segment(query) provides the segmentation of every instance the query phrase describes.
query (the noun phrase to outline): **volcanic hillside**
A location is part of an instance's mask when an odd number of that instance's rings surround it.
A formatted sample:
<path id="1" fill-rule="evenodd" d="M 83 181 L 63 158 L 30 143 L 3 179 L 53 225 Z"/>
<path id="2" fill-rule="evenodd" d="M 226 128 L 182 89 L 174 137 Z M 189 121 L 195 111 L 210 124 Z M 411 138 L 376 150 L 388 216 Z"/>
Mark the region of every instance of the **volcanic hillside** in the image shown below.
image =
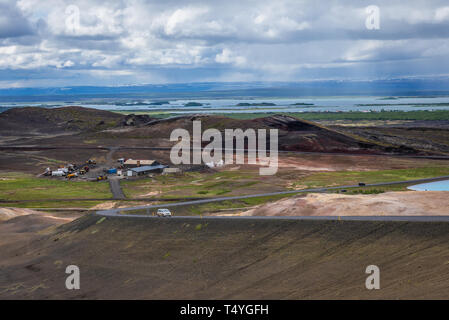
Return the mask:
<path id="1" fill-rule="evenodd" d="M 445 299 L 449 293 L 447 265 L 449 249 L 449 223 L 403 222 L 268 220 L 230 219 L 180 219 L 106 218 L 90 214 L 68 224 L 53 228 L 47 228 L 47 222 L 34 219 L 29 216 L 19 217 L 0 223 L 0 232 L 5 235 L 0 241 L 0 299 L 362 299 Z M 77 265 L 81 273 L 81 290 L 66 290 L 65 285 L 66 278 L 65 267 L 72 264 Z M 367 290 L 365 286 L 367 265 L 378 265 L 381 270 L 381 290 Z M 24 237 L 31 227 L 24 228 L 23 223 L 37 228 L 36 224 L 42 225 L 39 234 Z M 12 236 L 16 241 L 10 242 Z"/>
<path id="2" fill-rule="evenodd" d="M 4 136 L 20 136 L 62 133 L 81 133 L 84 139 L 100 140 L 105 144 L 114 144 L 131 145 L 135 143 L 140 146 L 144 140 L 151 141 L 151 147 L 167 147 L 173 144 L 169 140 L 171 132 L 179 127 L 192 132 L 193 120 L 201 120 L 202 131 L 212 128 L 216 128 L 224 133 L 224 129 L 279 129 L 279 149 L 286 151 L 298 151 L 315 152 L 377 154 L 383 153 L 412 154 L 421 153 L 415 149 L 399 144 L 390 144 L 384 141 L 380 142 L 348 132 L 332 128 L 328 128 L 315 123 L 284 115 L 276 115 L 250 120 L 242 120 L 213 115 L 190 115 L 178 116 L 165 119 L 155 119 L 145 115 L 123 115 L 109 111 L 80 107 L 45 108 L 31 107 L 24 108 L 12 108 L 0 114 L 0 133 Z M 81 138 L 75 136 L 72 140 L 65 136 L 63 143 Z M 50 143 L 58 143 L 57 139 Z"/>
<path id="3" fill-rule="evenodd" d="M 168 140 L 172 131 L 178 128 L 185 129 L 192 133 L 193 121 L 197 120 L 201 121 L 201 126 L 203 131 L 210 128 L 214 128 L 220 130 L 224 134 L 225 129 L 279 129 L 279 149 L 287 151 L 330 152 L 371 153 L 419 153 L 416 150 L 402 146 L 397 146 L 377 143 L 353 134 L 340 132 L 334 129 L 330 129 L 315 123 L 284 115 L 277 115 L 250 120 L 241 120 L 229 118 L 223 116 L 209 115 L 190 115 L 188 116 L 181 116 L 165 119 L 154 120 L 141 127 L 136 127 L 129 131 L 117 134 L 116 138 L 162 138 Z M 208 142 L 203 142 L 204 146 Z"/>
<path id="4" fill-rule="evenodd" d="M 107 129 L 107 128 L 128 125 L 133 125 L 145 123 L 152 119 L 147 116 L 123 115 L 109 111 L 73 106 L 68 107 L 54 108 L 27 107 L 21 108 L 12 108 L 0 114 L 0 132 L 5 135 L 9 134 L 14 135 L 20 134 L 53 133 L 76 131 L 93 131 Z"/>

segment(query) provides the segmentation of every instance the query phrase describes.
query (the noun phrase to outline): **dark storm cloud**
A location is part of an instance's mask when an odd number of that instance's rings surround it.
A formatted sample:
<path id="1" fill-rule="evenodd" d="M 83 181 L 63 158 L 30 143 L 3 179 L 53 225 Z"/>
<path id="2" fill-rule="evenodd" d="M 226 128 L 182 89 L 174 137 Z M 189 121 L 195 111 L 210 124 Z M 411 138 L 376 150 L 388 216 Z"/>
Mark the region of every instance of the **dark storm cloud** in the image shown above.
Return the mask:
<path id="1" fill-rule="evenodd" d="M 6 38 L 19 37 L 33 34 L 33 29 L 30 24 L 28 20 L 24 17 L 21 11 L 16 7 L 16 3 L 12 1 L 0 1 L 0 38 Z"/>
<path id="2" fill-rule="evenodd" d="M 106 83 L 117 81 L 121 83 L 196 81 L 294 80 L 321 78 L 364 78 L 440 74 L 449 74 L 447 59 L 449 52 L 449 2 L 437 0 L 424 1 L 412 0 L 406 2 L 395 0 L 362 1 L 352 0 L 339 1 L 271 0 L 185 1 L 178 0 L 160 1 L 126 0 L 105 2 L 97 0 L 49 0 L 45 1 L 33 0 L 8 1 L 0 0 L 0 69 L 2 73 L 2 85 L 8 85 L 8 73 L 10 85 L 43 84 L 36 80 L 41 72 L 46 83 L 89 82 Z M 369 14 L 365 8 L 375 4 L 380 10 L 380 29 L 368 30 L 366 24 Z M 28 78 L 23 76 L 28 72 L 34 76 Z"/>

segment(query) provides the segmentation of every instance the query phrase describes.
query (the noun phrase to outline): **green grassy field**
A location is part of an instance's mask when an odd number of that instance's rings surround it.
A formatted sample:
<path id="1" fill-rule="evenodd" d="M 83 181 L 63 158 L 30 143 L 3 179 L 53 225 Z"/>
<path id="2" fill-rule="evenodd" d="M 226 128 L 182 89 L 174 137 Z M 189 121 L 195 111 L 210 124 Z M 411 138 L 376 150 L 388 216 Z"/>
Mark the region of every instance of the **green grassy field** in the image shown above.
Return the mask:
<path id="1" fill-rule="evenodd" d="M 193 206 L 176 207 L 176 215 L 204 215 L 216 212 L 225 213 L 232 213 L 232 209 L 236 209 L 237 212 L 239 209 L 243 209 L 267 203 L 272 202 L 285 198 L 296 196 L 296 194 L 290 194 L 286 195 L 280 195 L 265 197 L 257 197 L 245 199 L 238 200 L 214 202 Z"/>
<path id="2" fill-rule="evenodd" d="M 272 202 L 289 197 L 295 196 L 298 194 L 289 194 L 285 195 L 280 195 L 261 197 L 247 198 L 249 199 L 231 200 L 219 201 L 196 205 L 190 205 L 178 206 L 172 209 L 172 214 L 179 216 L 183 216 L 208 215 L 212 213 L 220 213 L 224 214 L 236 212 L 240 209 L 245 209 L 270 202 Z M 156 213 L 157 209 L 151 209 L 149 213 L 147 210 L 133 210 L 120 212 L 125 215 L 130 214 L 149 214 Z M 162 202 L 159 204 L 167 203 L 171 202 Z"/>
<path id="3" fill-rule="evenodd" d="M 245 195 L 289 190 L 351 185 L 361 182 L 368 183 L 388 182 L 426 178 L 449 175 L 449 166 L 389 170 L 318 172 L 296 171 L 287 174 L 284 172 L 272 177 L 260 177 L 257 170 L 218 171 L 213 173 L 189 172 L 180 175 L 160 175 L 155 177 L 136 180 L 122 181 L 121 185 L 125 195 L 129 198 L 143 197 L 148 198 L 211 198 L 225 196 Z M 110 199 L 111 195 L 108 183 L 80 182 L 41 178 L 18 173 L 0 173 L 0 200 L 7 200 L 0 205 L 27 208 L 89 208 L 103 201 L 82 201 L 89 198 Z M 243 208 L 277 200 L 291 195 L 252 198 L 239 201 L 226 201 L 206 204 L 186 209 L 186 214 L 200 214 L 217 211 L 222 209 Z M 360 193 L 365 194 L 379 193 L 389 191 L 402 191 L 407 190 L 406 184 L 392 186 L 359 188 L 347 190 L 348 194 Z M 56 201 L 47 199 L 75 199 L 72 201 Z M 26 202 L 6 202 L 12 201 L 29 200 Z"/>
<path id="4" fill-rule="evenodd" d="M 148 178 L 136 180 L 122 181 L 121 185 L 126 197 L 133 198 L 156 192 L 157 194 L 150 195 L 149 197 L 167 198 L 200 197 L 213 197 L 230 195 L 237 190 L 247 190 L 253 186 L 256 188 L 262 188 L 263 182 L 257 186 L 259 178 L 255 171 L 223 171 L 210 174 L 197 172 L 187 172 L 181 175 L 160 175 L 153 178 Z"/>
<path id="5" fill-rule="evenodd" d="M 296 178 L 293 174 L 282 174 L 287 181 L 275 176 L 263 179 L 254 171 L 224 171 L 211 174 L 201 173 L 187 173 L 177 176 L 159 176 L 152 179 L 146 179 L 122 182 L 122 187 L 128 197 L 136 197 L 148 194 L 152 197 L 163 198 L 176 197 L 180 198 L 187 197 L 214 197 L 265 193 L 277 191 L 351 185 L 356 185 L 360 182 L 368 183 L 374 183 L 413 180 L 418 179 L 449 175 L 449 167 L 427 167 L 407 169 L 365 171 L 352 171 L 318 172 L 313 173 L 307 172 L 299 173 L 300 178 Z M 295 194 L 264 197 L 259 197 L 240 200 L 215 202 L 194 206 L 177 207 L 176 214 L 181 215 L 199 215 L 238 208 L 245 208 L 277 200 L 286 197 L 296 196 Z M 346 194 L 374 194 L 392 191 L 407 191 L 408 183 L 389 186 L 352 188 L 347 190 Z M 285 187 L 286 182 L 291 182 L 289 188 Z M 341 192 L 341 190 L 334 190 L 328 192 Z M 151 192 L 160 192 L 155 195 Z"/>
<path id="6" fill-rule="evenodd" d="M 389 182 L 420 179 L 445 175 L 449 175 L 449 167 L 429 167 L 425 168 L 394 170 L 372 171 L 350 171 L 328 172 L 322 172 L 311 174 L 302 179 L 292 186 L 295 188 L 300 189 L 346 185 L 354 185 L 359 182 L 372 183 Z M 218 212 L 225 213 L 223 210 L 229 210 L 229 214 L 234 209 L 242 209 L 298 195 L 299 194 L 289 194 L 264 197 L 258 197 L 238 200 L 215 202 L 193 206 L 176 207 L 176 215 L 204 215 L 208 213 Z M 371 187 L 352 188 L 347 190 L 346 194 L 377 194 L 392 191 L 407 191 L 408 183 L 398 185 Z M 341 192 L 341 190 L 328 191 L 331 193 Z"/>
<path id="7" fill-rule="evenodd" d="M 61 180 L 42 178 L 37 178 L 33 176 L 20 173 L 0 173 L 0 200 L 35 200 L 37 201 L 22 203 L 2 203 L 3 206 L 11 205 L 17 207 L 53 207 L 57 208 L 64 207 L 89 207 L 98 203 L 83 201 L 81 199 L 95 198 L 104 199 L 112 197 L 108 183 L 80 182 Z M 46 199 L 77 199 L 72 202 L 58 201 L 46 201 Z"/>
<path id="8" fill-rule="evenodd" d="M 437 110 L 435 111 L 392 111 L 370 112 L 314 112 L 288 113 L 282 112 L 279 114 L 284 114 L 299 118 L 306 120 L 386 120 L 449 120 L 449 110 Z M 227 116 L 238 119 L 251 119 L 269 116 L 275 113 L 253 113 L 239 114 L 235 113 Z"/>
<path id="9" fill-rule="evenodd" d="M 401 181 L 429 178 L 440 176 L 449 175 L 449 167 L 425 167 L 421 168 L 373 171 L 348 171 L 326 172 L 321 172 L 312 174 L 294 183 L 293 187 L 300 189 L 323 187 L 327 187 L 358 184 L 359 182 L 370 183 L 375 183 Z"/>
<path id="10" fill-rule="evenodd" d="M 296 178 L 293 174 L 280 173 L 272 177 L 259 177 L 257 170 L 249 171 L 223 171 L 210 174 L 195 172 L 191 172 L 175 176 L 158 176 L 151 178 L 128 181 L 122 181 L 121 184 L 126 196 L 132 198 L 152 194 L 147 197 L 181 197 L 212 197 L 260 193 L 273 191 L 327 187 L 358 184 L 359 182 L 372 183 L 412 180 L 440 176 L 449 175 L 449 167 L 443 166 L 439 167 L 426 167 L 407 169 L 364 171 L 352 171 L 308 172 L 296 172 L 300 178 Z M 288 182 L 292 182 L 290 188 L 281 187 Z"/>
<path id="11" fill-rule="evenodd" d="M 67 210 L 73 208 L 73 211 L 76 212 L 80 210 L 84 210 L 100 204 L 104 203 L 104 201 L 78 201 L 75 200 L 71 201 L 40 201 L 18 202 L 4 202 L 0 203 L 0 207 L 28 208 L 29 209 L 47 209 L 49 210 L 54 209 L 59 210 L 57 209 L 62 209 Z"/>

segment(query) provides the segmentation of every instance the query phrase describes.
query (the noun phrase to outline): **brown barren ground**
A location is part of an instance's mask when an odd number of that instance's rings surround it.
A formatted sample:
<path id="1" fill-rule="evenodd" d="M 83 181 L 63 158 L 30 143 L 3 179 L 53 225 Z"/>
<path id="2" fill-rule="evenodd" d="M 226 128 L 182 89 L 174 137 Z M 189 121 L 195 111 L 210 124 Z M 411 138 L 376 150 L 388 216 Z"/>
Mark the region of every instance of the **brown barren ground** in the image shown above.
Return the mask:
<path id="1" fill-rule="evenodd" d="M 324 194 L 319 194 L 313 193 L 292 198 L 284 199 L 274 202 L 262 205 L 252 209 L 240 213 L 241 216 L 405 216 L 426 215 L 430 216 L 441 215 L 449 215 L 449 192 L 443 191 L 414 191 L 412 192 L 389 192 L 380 194 L 360 195 Z"/>
<path id="2" fill-rule="evenodd" d="M 6 244 L 3 236 L 0 245 L 0 299 L 137 299 L 367 299 L 448 299 L 449 292 L 449 224 L 428 222 L 309 221 L 287 220 L 219 220 L 108 218 L 88 215 L 70 223 L 57 227 L 44 227 L 35 235 L 23 236 L 21 241 L 15 241 L 14 245 Z M 78 265 L 81 273 L 81 289 L 72 291 L 65 288 L 65 267 L 72 264 Z M 381 273 L 381 290 L 370 290 L 365 289 L 366 267 L 372 264 L 379 266 Z M 8 235 L 25 223 L 37 225 L 28 215 L 0 223 L 0 233 Z"/>

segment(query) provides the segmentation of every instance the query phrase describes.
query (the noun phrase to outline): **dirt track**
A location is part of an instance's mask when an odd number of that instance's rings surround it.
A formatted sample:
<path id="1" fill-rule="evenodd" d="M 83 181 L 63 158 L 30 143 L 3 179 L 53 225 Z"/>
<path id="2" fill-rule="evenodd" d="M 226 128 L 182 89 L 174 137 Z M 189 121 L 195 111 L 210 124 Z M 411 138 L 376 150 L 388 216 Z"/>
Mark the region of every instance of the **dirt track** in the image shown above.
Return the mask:
<path id="1" fill-rule="evenodd" d="M 17 217 L 26 215 L 35 214 L 39 215 L 41 213 L 39 212 L 28 209 L 16 208 L 1 208 L 0 206 L 0 221 L 7 220 Z"/>
<path id="2" fill-rule="evenodd" d="M 120 183 L 120 178 L 116 177 L 111 177 L 107 180 L 109 181 L 111 191 L 113 195 L 113 198 L 118 200 L 123 199 L 125 199 L 125 196 L 121 188 Z"/>

